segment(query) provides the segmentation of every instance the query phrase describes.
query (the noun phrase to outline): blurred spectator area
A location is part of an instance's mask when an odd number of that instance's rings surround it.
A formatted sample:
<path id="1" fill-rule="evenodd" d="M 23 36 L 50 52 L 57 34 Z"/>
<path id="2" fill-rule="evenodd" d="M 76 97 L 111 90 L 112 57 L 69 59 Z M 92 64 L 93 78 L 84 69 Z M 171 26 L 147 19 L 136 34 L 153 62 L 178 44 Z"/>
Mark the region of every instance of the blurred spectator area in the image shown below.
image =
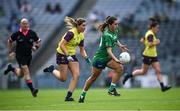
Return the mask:
<path id="1" fill-rule="evenodd" d="M 180 54 L 179 50 L 180 39 L 179 37 L 180 33 L 179 29 L 180 23 L 180 0 L 97 0 L 95 4 L 86 16 L 87 20 L 87 29 L 85 33 L 85 45 L 88 55 L 92 58 L 99 44 L 100 40 L 101 32 L 97 31 L 97 27 L 100 23 L 104 22 L 104 18 L 109 15 L 118 17 L 120 24 L 121 32 L 120 36 L 120 40 L 122 43 L 127 45 L 134 57 L 135 63 L 125 65 L 125 70 L 130 72 L 135 68 L 140 67 L 142 63 L 141 56 L 143 49 L 143 45 L 139 41 L 144 35 L 147 30 L 147 25 L 149 17 L 153 17 L 157 18 L 160 22 L 160 31 L 157 36 L 161 39 L 161 43 L 158 47 L 158 53 L 160 64 L 161 62 L 162 73 L 167 75 L 173 80 L 172 84 L 180 86 L 180 84 L 176 78 L 180 78 Z M 5 58 L 6 53 L 5 46 L 7 38 L 10 33 L 3 27 L 7 27 L 12 16 L 14 13 L 18 19 L 24 17 L 31 17 L 35 24 L 32 28 L 37 31 L 44 44 L 51 37 L 52 31 L 56 29 L 58 25 L 62 23 L 65 16 L 72 10 L 75 5 L 79 0 L 26 0 L 31 5 L 31 9 L 27 14 L 26 12 L 22 14 L 17 4 L 19 0 L 1 0 L 3 5 L 0 5 L 1 6 L 6 16 L 0 17 L 0 49 L 2 49 L 0 56 Z M 51 78 L 47 75 L 42 74 L 42 68 L 51 64 L 55 64 L 55 55 L 46 62 L 35 74 L 38 81 L 40 87 L 46 87 L 45 81 L 53 81 L 53 83 L 49 82 L 50 87 L 59 87 L 59 82 L 54 79 L 56 78 Z M 90 67 L 86 63 L 79 53 L 77 56 L 80 62 L 81 72 L 81 76 L 79 81 L 78 86 L 82 86 L 87 78 L 90 74 Z M 7 59 L 0 59 L 0 65 L 5 64 L 4 61 L 7 61 Z M 100 75 L 105 78 L 108 72 L 106 71 Z M 119 51 L 116 49 L 115 53 L 118 57 Z M 53 10 L 56 10 L 56 4 L 60 4 L 57 7 L 57 12 Z M 49 5 L 51 8 L 47 8 L 48 3 Z M 98 82 L 94 84 L 99 86 Z"/>
<path id="2" fill-rule="evenodd" d="M 63 21 L 64 17 L 68 15 L 74 8 L 78 2 L 79 0 L 31 0 L 0 0 L 1 2 L 0 8 L 0 12 L 4 13 L 3 16 L 0 16 L 0 42 L 0 47 L 1 51 L 0 54 L 1 58 L 0 63 L 0 69 L 3 69 L 7 63 L 7 59 L 6 54 L 7 56 L 7 50 L 6 46 L 7 40 L 11 33 L 17 31 L 19 28 L 19 23 L 20 19 L 24 17 L 29 19 L 31 27 L 31 29 L 35 30 L 40 38 L 42 39 L 42 45 L 48 41 L 48 39 L 52 38 L 51 36 L 55 29 L 63 23 Z M 53 6 L 55 11 L 59 11 L 60 5 L 61 7 L 61 13 L 47 13 L 45 10 L 47 2 L 48 3 L 49 3 Z"/>
<path id="3" fill-rule="evenodd" d="M 179 30 L 180 22 L 180 2 L 177 0 L 139 0 L 133 1 L 129 0 L 121 1 L 121 2 L 114 0 L 110 1 L 106 0 L 98 0 L 96 4 L 89 13 L 87 17 L 88 17 L 90 23 L 88 26 L 88 30 L 86 33 L 86 39 L 92 43 L 92 37 L 96 42 L 93 43 L 99 42 L 99 38 L 100 34 L 97 31 L 97 25 L 103 22 L 102 16 L 106 16 L 111 15 L 119 17 L 121 32 L 120 37 L 120 41 L 128 46 L 128 47 L 135 58 L 136 64 L 131 63 L 126 66 L 125 71 L 130 72 L 135 68 L 140 67 L 142 63 L 141 57 L 144 46 L 139 42 L 140 38 L 144 36 L 144 35 L 147 30 L 148 20 L 150 17 L 154 17 L 159 20 L 160 24 L 160 31 L 157 36 L 161 39 L 161 43 L 158 47 L 158 58 L 161 64 L 162 73 L 168 75 L 172 79 L 180 76 L 180 54 L 179 52 L 180 48 L 178 47 L 180 43 L 180 39 L 178 35 L 180 34 Z M 89 44 L 87 47 L 90 53 L 94 51 L 97 46 Z M 171 84 L 180 85 L 176 79 L 173 79 L 174 82 Z M 117 50 L 116 55 L 118 56 L 119 52 Z M 84 63 L 81 67 L 84 67 Z"/>
<path id="4" fill-rule="evenodd" d="M 134 19 L 139 20 L 143 20 L 143 21 L 148 19 L 149 16 L 153 16 L 156 15 L 159 19 L 163 20 L 162 21 L 167 19 L 172 20 L 179 20 L 180 18 L 180 1 L 178 0 L 143 0 L 141 3 L 140 7 L 136 10 L 136 18 Z"/>
<path id="5" fill-rule="evenodd" d="M 99 45 L 101 33 L 97 31 L 97 27 L 100 23 L 104 22 L 105 17 L 109 15 L 118 17 L 120 24 L 121 31 L 120 40 L 123 43 L 127 45 L 133 55 L 133 63 L 125 65 L 125 72 L 131 72 L 135 68 L 140 67 L 142 63 L 141 57 L 143 49 L 143 45 L 139 42 L 140 38 L 144 36 L 145 32 L 149 29 L 147 29 L 148 18 L 154 16 L 158 17 L 160 15 L 163 15 L 164 13 L 161 8 L 169 10 L 169 6 L 164 0 L 136 0 L 136 2 L 133 0 L 121 0 L 121 2 L 118 0 L 98 0 L 86 16 L 87 20 L 87 29 L 85 33 L 86 38 L 85 39 L 85 45 L 88 55 L 92 58 Z M 180 2 L 175 2 L 175 4 L 170 7 L 171 11 L 172 9 L 171 13 L 167 13 L 166 17 L 160 16 L 160 21 L 161 23 L 160 28 L 160 32 L 158 35 L 161 41 L 161 43 L 158 47 L 159 60 L 161 64 L 162 72 L 163 74 L 167 74 L 169 76 L 180 75 L 180 68 L 178 68 L 180 61 L 180 55 L 179 51 L 178 44 L 180 44 L 180 40 L 178 36 L 180 32 L 179 32 L 180 18 L 180 14 L 173 19 L 175 12 L 179 13 L 180 9 L 178 7 Z M 90 68 L 85 62 L 83 58 L 78 54 L 78 58 L 80 62 L 81 71 L 80 80 L 78 86 L 81 86 L 90 74 Z M 48 63 L 41 67 L 39 71 L 37 71 L 37 75 L 42 73 L 42 68 L 50 64 L 55 64 L 55 55 L 50 59 L 49 58 Z M 104 71 L 101 76 L 105 78 L 108 72 Z M 144 10 L 145 5 L 149 5 L 150 9 Z M 118 49 L 114 52 L 118 57 L 119 53 Z M 177 84 L 176 80 L 173 84 Z M 44 81 L 38 81 L 41 83 Z M 158 16 L 156 15 L 158 12 Z"/>

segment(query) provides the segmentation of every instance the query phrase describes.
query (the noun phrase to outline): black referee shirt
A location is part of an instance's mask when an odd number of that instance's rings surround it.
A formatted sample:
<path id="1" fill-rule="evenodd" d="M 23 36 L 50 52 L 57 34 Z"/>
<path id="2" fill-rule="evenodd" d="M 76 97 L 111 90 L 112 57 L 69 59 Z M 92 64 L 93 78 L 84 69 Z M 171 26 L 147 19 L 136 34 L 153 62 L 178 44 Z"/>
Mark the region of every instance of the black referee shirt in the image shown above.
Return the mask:
<path id="1" fill-rule="evenodd" d="M 33 43 L 35 42 L 39 42 L 40 40 L 36 33 L 37 32 L 31 31 L 33 30 L 28 30 L 27 34 L 23 34 L 23 32 L 19 31 L 16 32 L 11 35 L 9 41 L 10 39 L 10 42 L 16 41 L 16 54 L 19 55 L 27 56 L 31 56 L 32 52 Z"/>

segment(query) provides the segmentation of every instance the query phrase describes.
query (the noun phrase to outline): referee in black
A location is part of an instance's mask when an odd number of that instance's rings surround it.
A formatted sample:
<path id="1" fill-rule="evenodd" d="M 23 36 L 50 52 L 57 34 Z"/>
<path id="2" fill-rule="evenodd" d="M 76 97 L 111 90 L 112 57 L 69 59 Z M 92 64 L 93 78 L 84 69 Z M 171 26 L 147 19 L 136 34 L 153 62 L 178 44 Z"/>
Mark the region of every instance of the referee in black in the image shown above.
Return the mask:
<path id="1" fill-rule="evenodd" d="M 36 51 L 40 46 L 40 42 L 41 42 L 40 38 L 37 36 L 36 32 L 35 32 L 29 28 L 29 23 L 27 19 L 26 18 L 22 18 L 20 23 L 20 27 L 19 31 L 16 32 L 11 35 L 8 40 L 8 55 L 10 59 L 11 57 L 15 55 L 17 61 L 19 65 L 19 67 L 13 67 L 10 63 L 7 68 L 4 72 L 4 75 L 6 75 L 11 71 L 19 77 L 23 77 L 27 85 L 31 91 L 33 97 L 36 97 L 38 92 L 38 89 L 35 89 L 33 86 L 32 81 L 30 75 L 29 66 L 32 59 L 32 51 Z M 13 47 L 12 49 L 13 42 L 16 42 L 15 52 L 13 52 Z"/>

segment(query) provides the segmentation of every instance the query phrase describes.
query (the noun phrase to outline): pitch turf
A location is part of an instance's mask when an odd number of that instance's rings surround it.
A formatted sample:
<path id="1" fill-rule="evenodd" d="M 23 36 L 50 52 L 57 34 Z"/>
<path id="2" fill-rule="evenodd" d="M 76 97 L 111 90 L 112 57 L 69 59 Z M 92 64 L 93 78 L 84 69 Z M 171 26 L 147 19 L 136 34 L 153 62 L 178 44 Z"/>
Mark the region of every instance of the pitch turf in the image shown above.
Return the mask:
<path id="1" fill-rule="evenodd" d="M 12 110 L 10 109 L 17 110 L 34 110 L 32 109 L 41 110 L 180 110 L 180 88 L 173 88 L 170 90 L 164 93 L 161 92 L 160 89 L 119 89 L 117 90 L 121 92 L 121 97 L 116 97 L 108 95 L 107 93 L 107 89 L 103 88 L 105 89 L 90 89 L 87 95 L 85 103 L 78 103 L 78 99 L 81 91 L 81 89 L 76 90 L 74 94 L 75 102 L 64 102 L 64 97 L 66 94 L 66 90 L 64 89 L 41 90 L 41 88 L 39 92 L 38 97 L 34 98 L 31 96 L 29 90 L 0 90 L 0 110 L 6 110 L 4 109 Z"/>

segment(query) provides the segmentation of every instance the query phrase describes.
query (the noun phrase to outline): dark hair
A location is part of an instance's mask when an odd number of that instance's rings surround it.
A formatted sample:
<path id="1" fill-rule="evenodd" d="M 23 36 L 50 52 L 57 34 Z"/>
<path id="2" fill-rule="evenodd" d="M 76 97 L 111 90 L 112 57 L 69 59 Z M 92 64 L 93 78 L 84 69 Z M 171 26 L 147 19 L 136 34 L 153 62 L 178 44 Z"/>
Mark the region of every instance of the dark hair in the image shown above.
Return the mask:
<path id="1" fill-rule="evenodd" d="M 105 22 L 104 23 L 99 25 L 98 29 L 103 32 L 105 28 L 109 25 L 113 24 L 116 19 L 117 21 L 117 18 L 113 16 L 107 16 Z"/>
<path id="2" fill-rule="evenodd" d="M 78 18 L 74 21 L 76 21 L 76 23 L 78 26 L 87 21 L 83 18 Z"/>
<path id="3" fill-rule="evenodd" d="M 85 22 L 87 21 L 83 18 L 74 19 L 70 17 L 68 17 L 66 16 L 64 20 L 66 22 L 67 28 L 72 29 L 70 28 L 76 27 L 80 25 Z"/>
<path id="4" fill-rule="evenodd" d="M 148 28 L 151 29 L 154 27 L 157 27 L 155 26 L 159 25 L 159 23 L 156 19 L 151 17 L 150 19 L 149 17 L 149 23 Z"/>

